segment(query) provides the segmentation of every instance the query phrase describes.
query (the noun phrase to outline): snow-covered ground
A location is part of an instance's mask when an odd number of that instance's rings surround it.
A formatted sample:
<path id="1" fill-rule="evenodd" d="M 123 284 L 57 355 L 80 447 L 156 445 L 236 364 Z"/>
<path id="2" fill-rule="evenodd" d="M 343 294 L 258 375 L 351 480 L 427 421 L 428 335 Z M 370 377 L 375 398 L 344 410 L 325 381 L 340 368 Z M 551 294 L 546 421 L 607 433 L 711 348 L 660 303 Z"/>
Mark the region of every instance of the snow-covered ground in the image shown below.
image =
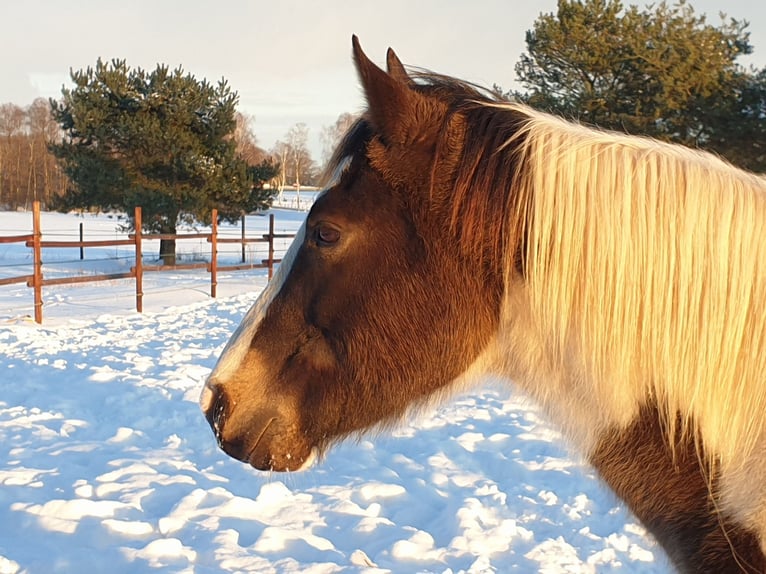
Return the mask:
<path id="1" fill-rule="evenodd" d="M 637 522 L 599 482 L 591 470 L 565 451 L 558 435 L 529 403 L 502 384 L 490 381 L 386 435 L 343 444 L 307 473 L 263 474 L 220 453 L 196 402 L 202 385 L 232 331 L 267 281 L 265 269 L 220 274 L 217 300 L 209 299 L 209 277 L 202 271 L 146 275 L 143 315 L 134 311 L 134 284 L 129 280 L 44 288 L 44 325 L 32 323 L 32 291 L 22 285 L 0 286 L 0 573 L 271 572 L 413 572 L 630 573 L 670 571 L 662 554 Z M 121 270 L 133 264 L 119 248 L 87 249 L 84 263 L 76 250 L 45 250 L 46 275 Z M 115 219 L 102 216 L 79 217 L 44 213 L 42 230 L 75 239 L 79 221 L 84 221 L 86 238 L 116 237 Z M 27 274 L 32 255 L 20 244 L 0 245 L 0 276 Z M 0 212 L 0 236 L 30 232 L 31 214 Z M 278 211 L 278 230 L 295 230 L 304 214 Z M 208 245 L 184 243 L 178 249 L 188 259 L 202 258 Z M 267 218 L 250 217 L 246 226 L 265 229 Z"/>

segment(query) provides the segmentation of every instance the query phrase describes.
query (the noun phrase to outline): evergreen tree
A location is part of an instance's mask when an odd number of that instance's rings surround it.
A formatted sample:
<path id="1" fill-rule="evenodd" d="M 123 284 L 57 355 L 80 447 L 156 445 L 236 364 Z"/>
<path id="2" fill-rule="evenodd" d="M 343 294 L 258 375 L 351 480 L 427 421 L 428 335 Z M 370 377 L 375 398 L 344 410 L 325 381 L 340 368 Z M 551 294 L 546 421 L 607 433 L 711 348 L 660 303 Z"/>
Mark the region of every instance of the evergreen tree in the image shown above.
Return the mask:
<path id="1" fill-rule="evenodd" d="M 223 79 L 216 85 L 197 80 L 179 68 L 172 71 L 162 64 L 149 74 L 140 68 L 132 69 L 122 59 L 107 63 L 98 60 L 95 68 L 71 72 L 74 89 L 63 88 L 60 101 L 51 100 L 52 115 L 64 132 L 64 140 L 50 147 L 73 184 L 60 204 L 64 209 L 93 207 L 123 210 L 129 215 L 131 227 L 134 207 L 141 206 L 144 232 L 174 234 L 179 223 L 209 223 L 212 209 L 216 207 L 223 218 L 234 220 L 244 212 L 267 205 L 271 195 L 262 189 L 262 180 L 254 188 L 252 175 L 246 163 L 236 155 L 236 145 L 231 135 L 235 128 L 235 109 L 238 98 Z M 175 264 L 175 241 L 161 240 L 160 254 L 165 264 Z"/>
<path id="2" fill-rule="evenodd" d="M 708 109 L 707 115 L 708 125 L 706 146 L 739 165 L 754 172 L 766 173 L 766 67 L 758 71 L 742 72 L 731 87 L 733 97 Z"/>
<path id="3" fill-rule="evenodd" d="M 764 114 L 753 114 L 753 101 L 763 84 L 762 76 L 747 72 L 735 62 L 736 58 L 753 50 L 748 42 L 747 23 L 731 19 L 716 27 L 708 24 L 704 15 L 697 15 L 691 6 L 682 0 L 672 6 L 662 2 L 642 10 L 635 6 L 626 8 L 617 0 L 559 0 L 556 14 L 541 14 L 526 35 L 527 48 L 516 67 L 517 78 L 528 91 L 521 93 L 509 94 L 543 110 L 606 128 L 646 135 L 695 147 L 707 147 L 726 154 L 731 161 L 754 169 L 752 157 L 759 155 L 746 147 L 763 146 L 764 139 L 738 140 L 738 149 L 733 145 L 733 130 L 763 134 Z M 755 120 L 760 126 L 757 130 L 746 122 Z"/>

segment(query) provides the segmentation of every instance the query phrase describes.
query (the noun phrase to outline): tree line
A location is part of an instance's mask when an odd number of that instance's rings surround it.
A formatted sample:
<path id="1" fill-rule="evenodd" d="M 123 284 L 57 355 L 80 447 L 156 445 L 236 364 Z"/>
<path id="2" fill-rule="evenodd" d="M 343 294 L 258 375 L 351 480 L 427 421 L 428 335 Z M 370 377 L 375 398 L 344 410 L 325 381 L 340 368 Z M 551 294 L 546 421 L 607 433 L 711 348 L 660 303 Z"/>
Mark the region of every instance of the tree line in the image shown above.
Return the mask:
<path id="1" fill-rule="evenodd" d="M 38 200 L 48 208 L 62 205 L 61 198 L 65 196 L 69 187 L 73 185 L 50 149 L 61 141 L 63 133 L 61 127 L 52 116 L 50 100 L 38 97 L 30 105 L 23 107 L 13 103 L 0 104 L 0 210 L 30 209 L 33 201 Z M 259 146 L 254 128 L 255 118 L 238 110 L 235 114 L 235 127 L 231 135 L 238 155 L 250 166 L 272 166 L 274 173 L 272 177 L 263 177 L 277 193 L 286 186 L 313 186 L 319 183 L 323 165 L 330 157 L 332 150 L 355 118 L 351 113 L 342 113 L 334 124 L 323 127 L 321 135 L 323 150 L 319 161 L 312 157 L 308 144 L 309 130 L 305 123 L 298 123 L 288 129 L 284 137 L 267 150 Z"/>
<path id="2" fill-rule="evenodd" d="M 69 184 L 66 176 L 48 149 L 48 145 L 60 139 L 59 125 L 52 118 L 48 101 L 42 98 L 38 98 L 28 106 L 24 107 L 11 103 L 0 104 L 0 208 L 5 210 L 22 208 L 29 209 L 33 201 L 38 200 L 48 205 L 53 198 L 64 194 Z"/>

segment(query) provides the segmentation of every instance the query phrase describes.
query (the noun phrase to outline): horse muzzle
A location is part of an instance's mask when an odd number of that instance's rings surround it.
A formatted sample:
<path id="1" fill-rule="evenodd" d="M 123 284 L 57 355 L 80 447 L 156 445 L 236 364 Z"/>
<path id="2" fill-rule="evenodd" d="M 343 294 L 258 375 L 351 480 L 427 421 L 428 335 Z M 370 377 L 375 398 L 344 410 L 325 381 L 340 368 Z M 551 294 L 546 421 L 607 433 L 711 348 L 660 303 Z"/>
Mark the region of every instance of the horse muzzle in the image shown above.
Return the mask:
<path id="1" fill-rule="evenodd" d="M 221 449 L 231 457 L 246 463 L 261 471 L 298 471 L 308 469 L 317 457 L 318 450 L 298 437 L 302 434 L 297 430 L 299 425 L 278 408 L 266 406 L 262 408 L 248 408 L 231 399 L 224 388 L 213 381 L 207 380 L 200 399 L 200 405 Z"/>

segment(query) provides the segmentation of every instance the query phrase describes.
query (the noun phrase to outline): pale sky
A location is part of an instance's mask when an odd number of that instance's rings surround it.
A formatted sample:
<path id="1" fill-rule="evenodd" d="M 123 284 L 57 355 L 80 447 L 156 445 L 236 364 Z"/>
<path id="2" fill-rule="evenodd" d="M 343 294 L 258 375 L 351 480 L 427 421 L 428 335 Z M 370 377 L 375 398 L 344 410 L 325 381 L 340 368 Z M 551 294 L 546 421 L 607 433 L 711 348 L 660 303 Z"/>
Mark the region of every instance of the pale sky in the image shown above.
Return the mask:
<path id="1" fill-rule="evenodd" d="M 361 111 L 363 104 L 351 59 L 351 34 L 357 34 L 368 56 L 382 65 L 387 47 L 392 46 L 403 62 L 489 86 L 496 82 L 505 88 L 516 87 L 514 66 L 525 49 L 524 36 L 541 12 L 555 12 L 557 0 L 324 0 L 315 2 L 288 0 L 2 0 L 3 29 L 0 38 L 0 103 L 12 102 L 26 107 L 35 97 L 60 97 L 62 85 L 69 85 L 69 70 L 93 66 L 97 59 L 125 58 L 130 66 L 153 70 L 158 63 L 182 67 L 196 77 L 216 81 L 224 76 L 240 97 L 239 110 L 255 117 L 254 128 L 259 145 L 268 149 L 298 121 L 308 124 L 313 159 L 320 160 L 319 136 L 322 126 L 333 124 L 341 113 Z M 706 13 L 711 24 L 719 25 L 721 10 L 729 17 L 748 21 L 753 55 L 739 62 L 766 67 L 766 2 L 750 0 L 688 0 L 697 13 Z M 647 2 L 622 2 L 644 6 Z"/>

